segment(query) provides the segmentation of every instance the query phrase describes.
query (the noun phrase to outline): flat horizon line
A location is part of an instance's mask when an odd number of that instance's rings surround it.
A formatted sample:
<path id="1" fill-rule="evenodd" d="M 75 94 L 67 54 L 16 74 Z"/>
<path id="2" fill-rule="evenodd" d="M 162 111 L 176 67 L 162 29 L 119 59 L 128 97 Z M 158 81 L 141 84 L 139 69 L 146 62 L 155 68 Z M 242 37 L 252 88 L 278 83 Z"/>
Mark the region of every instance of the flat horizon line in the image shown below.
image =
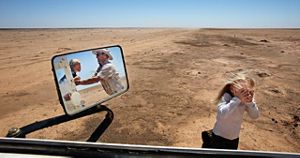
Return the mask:
<path id="1" fill-rule="evenodd" d="M 213 30 L 247 30 L 252 29 L 250 30 L 267 29 L 286 30 L 299 30 L 300 28 L 300 27 L 0 27 L 0 30 L 45 30 L 65 29 L 194 29 Z"/>

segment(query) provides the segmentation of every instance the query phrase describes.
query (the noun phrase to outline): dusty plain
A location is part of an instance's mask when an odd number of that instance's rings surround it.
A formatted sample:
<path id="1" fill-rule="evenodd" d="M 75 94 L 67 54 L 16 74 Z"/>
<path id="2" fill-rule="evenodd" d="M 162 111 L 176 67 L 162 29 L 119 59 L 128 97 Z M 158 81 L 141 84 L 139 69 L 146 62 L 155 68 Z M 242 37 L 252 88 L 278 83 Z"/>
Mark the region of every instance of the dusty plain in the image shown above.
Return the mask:
<path id="1" fill-rule="evenodd" d="M 129 92 L 104 103 L 115 112 L 115 118 L 112 124 L 98 142 L 156 145 L 167 146 L 201 147 L 201 131 L 211 129 L 214 125 L 216 114 L 216 106 L 211 102 L 216 96 L 224 82 L 231 72 L 245 72 L 256 80 L 256 100 L 261 112 L 260 119 L 252 120 L 245 114 L 241 132 L 239 149 L 246 150 L 300 152 L 300 29 L 259 29 L 255 30 L 245 29 L 155 29 L 123 28 L 125 29 L 46 29 L 0 30 L 0 126 L 0 136 L 4 137 L 10 127 L 20 127 L 44 119 L 63 114 L 63 110 L 59 103 L 51 67 L 51 57 L 56 54 L 117 44 L 123 46 L 129 81 Z M 84 118 L 48 128 L 29 134 L 29 138 L 82 141 L 86 140 L 103 118 L 104 114 L 95 114 Z"/>

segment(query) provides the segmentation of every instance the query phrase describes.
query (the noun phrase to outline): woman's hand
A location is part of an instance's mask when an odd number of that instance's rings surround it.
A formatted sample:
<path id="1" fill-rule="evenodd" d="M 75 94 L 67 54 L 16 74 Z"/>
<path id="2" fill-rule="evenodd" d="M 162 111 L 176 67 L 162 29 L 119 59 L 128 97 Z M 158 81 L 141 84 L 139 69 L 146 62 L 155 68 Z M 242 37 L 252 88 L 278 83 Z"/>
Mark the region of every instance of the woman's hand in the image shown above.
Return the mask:
<path id="1" fill-rule="evenodd" d="M 252 100 L 252 98 L 250 98 L 249 93 L 249 90 L 245 89 L 246 88 L 242 88 L 240 89 L 235 89 L 235 91 L 233 91 L 234 95 L 234 96 L 238 97 L 241 101 L 242 104 L 244 104 L 248 102 L 249 102 L 250 99 L 251 99 L 251 100 L 250 103 Z"/>
<path id="2" fill-rule="evenodd" d="M 67 101 L 71 100 L 71 93 L 68 93 L 63 96 L 66 102 Z"/>
<path id="3" fill-rule="evenodd" d="M 254 94 L 254 90 L 244 89 L 243 88 L 241 89 L 237 92 L 237 97 L 239 97 L 239 100 L 240 98 L 242 104 L 249 103 L 251 103 L 253 99 Z"/>
<path id="4" fill-rule="evenodd" d="M 234 83 L 231 87 L 231 91 L 235 97 L 237 97 L 241 100 L 241 104 L 249 103 L 253 101 L 254 91 L 254 90 L 249 88 L 247 84 L 243 82 L 238 82 Z"/>
<path id="5" fill-rule="evenodd" d="M 242 104 L 246 103 L 247 90 L 243 88 L 239 89 L 237 92 L 237 96 L 241 101 Z"/>
<path id="6" fill-rule="evenodd" d="M 247 104 L 248 103 L 249 103 L 253 101 L 254 94 L 254 90 L 248 90 L 248 93 L 245 100 Z"/>
<path id="7" fill-rule="evenodd" d="M 81 78 L 78 76 L 73 79 L 75 84 L 76 85 L 80 85 L 81 81 L 80 83 Z"/>

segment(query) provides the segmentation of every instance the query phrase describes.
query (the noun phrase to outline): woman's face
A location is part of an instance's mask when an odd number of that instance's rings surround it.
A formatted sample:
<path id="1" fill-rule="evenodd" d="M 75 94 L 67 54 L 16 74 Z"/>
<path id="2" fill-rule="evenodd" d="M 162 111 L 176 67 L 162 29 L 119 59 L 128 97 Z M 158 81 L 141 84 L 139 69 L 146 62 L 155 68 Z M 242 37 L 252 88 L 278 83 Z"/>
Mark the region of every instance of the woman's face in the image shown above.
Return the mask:
<path id="1" fill-rule="evenodd" d="M 81 64 L 79 63 L 77 64 L 75 64 L 73 69 L 74 69 L 75 72 L 80 72 L 81 70 Z"/>

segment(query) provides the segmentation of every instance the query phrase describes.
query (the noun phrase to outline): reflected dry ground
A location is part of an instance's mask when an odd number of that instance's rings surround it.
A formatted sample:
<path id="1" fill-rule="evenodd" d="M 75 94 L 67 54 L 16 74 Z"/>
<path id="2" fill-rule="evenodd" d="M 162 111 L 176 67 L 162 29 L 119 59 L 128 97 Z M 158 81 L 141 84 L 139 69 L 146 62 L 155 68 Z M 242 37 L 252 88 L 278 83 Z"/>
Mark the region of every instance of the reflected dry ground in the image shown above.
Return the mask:
<path id="1" fill-rule="evenodd" d="M 108 95 L 100 84 L 97 84 L 97 85 L 87 88 L 77 91 L 79 92 L 81 96 L 81 101 L 82 99 L 84 101 L 84 105 L 89 106 L 91 106 L 95 104 L 95 103 L 99 104 L 98 103 L 106 101 L 112 98 L 112 96 Z M 127 90 L 127 82 L 125 77 L 124 76 L 120 78 L 121 85 L 122 84 L 124 87 L 124 89 L 118 93 L 125 93 L 123 92 Z"/>
<path id="2" fill-rule="evenodd" d="M 90 106 L 103 99 L 108 97 L 110 95 L 107 95 L 101 85 L 95 85 L 95 86 L 81 90 L 79 92 L 81 96 L 81 100 L 85 101 L 84 102 L 84 105 L 89 106 Z"/>
<path id="3" fill-rule="evenodd" d="M 0 123 L 2 127 L 0 133 L 3 137 L 9 128 L 15 126 L 20 127 L 38 120 L 58 115 L 63 113 L 57 98 L 51 70 L 50 59 L 52 55 L 66 52 L 116 44 L 120 44 L 124 50 L 130 84 L 130 88 L 127 93 L 108 102 L 109 106 L 115 113 L 115 119 L 110 127 L 99 141 L 117 143 L 201 147 L 200 132 L 213 127 L 216 114 L 216 106 L 211 101 L 216 96 L 219 89 L 230 72 L 246 72 L 257 81 L 256 94 L 256 99 L 261 112 L 261 117 L 254 121 L 245 116 L 240 137 L 240 149 L 257 150 L 300 152 L 300 121 L 300 97 L 300 30 L 227 30 L 205 29 L 58 29 L 56 30 L 0 30 L 1 89 Z M 75 140 L 84 141 L 96 127 L 105 114 L 96 114 L 85 118 L 32 133 L 29 137 L 33 138 Z"/>

